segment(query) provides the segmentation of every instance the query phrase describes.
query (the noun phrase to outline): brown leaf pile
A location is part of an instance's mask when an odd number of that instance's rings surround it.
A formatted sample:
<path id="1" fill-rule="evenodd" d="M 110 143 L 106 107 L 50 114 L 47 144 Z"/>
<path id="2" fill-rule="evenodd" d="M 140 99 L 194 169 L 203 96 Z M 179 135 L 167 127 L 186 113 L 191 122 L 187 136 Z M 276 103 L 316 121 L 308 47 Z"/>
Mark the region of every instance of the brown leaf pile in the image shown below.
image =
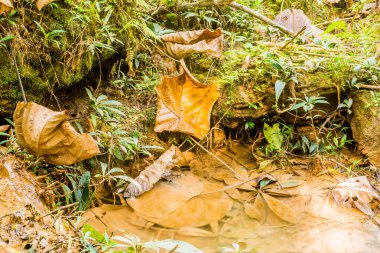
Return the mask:
<path id="1" fill-rule="evenodd" d="M 214 104 L 219 97 L 216 84 L 205 85 L 194 80 L 184 71 L 183 73 L 175 77 L 164 76 L 162 79 L 161 84 L 156 87 L 158 98 L 158 107 L 157 111 L 155 131 L 158 132 L 168 131 L 181 132 L 188 134 L 200 139 L 204 137 L 209 132 L 210 126 L 210 116 L 211 110 Z"/>
<path id="2" fill-rule="evenodd" d="M 8 12 L 14 9 L 14 8 L 11 1 L 9 0 L 0 0 L 0 16 L 3 13 Z"/>
<path id="3" fill-rule="evenodd" d="M 332 195 L 334 199 L 337 204 L 344 207 L 351 208 L 355 207 L 364 213 L 370 216 L 375 215 L 371 208 L 371 203 L 375 201 L 380 202 L 380 196 L 371 185 L 368 180 L 365 176 L 360 176 L 358 177 L 350 178 L 340 183 L 332 189 Z"/>
<path id="4" fill-rule="evenodd" d="M 67 120 L 69 116 L 66 111 L 59 112 L 53 111 L 47 108 L 32 102 L 25 103 L 19 102 L 14 113 L 14 120 L 17 140 L 19 144 L 25 148 L 29 152 L 37 156 L 41 156 L 46 162 L 57 165 L 70 165 L 92 157 L 100 153 L 98 146 L 89 134 L 78 134 Z"/>
<path id="5" fill-rule="evenodd" d="M 161 36 L 161 40 L 164 42 L 165 48 L 166 53 L 170 56 L 176 59 L 182 59 L 194 53 L 204 53 L 210 56 L 221 57 L 223 45 L 223 36 L 220 27 L 214 31 L 211 31 L 207 29 L 203 30 L 189 31 L 173 33 Z"/>

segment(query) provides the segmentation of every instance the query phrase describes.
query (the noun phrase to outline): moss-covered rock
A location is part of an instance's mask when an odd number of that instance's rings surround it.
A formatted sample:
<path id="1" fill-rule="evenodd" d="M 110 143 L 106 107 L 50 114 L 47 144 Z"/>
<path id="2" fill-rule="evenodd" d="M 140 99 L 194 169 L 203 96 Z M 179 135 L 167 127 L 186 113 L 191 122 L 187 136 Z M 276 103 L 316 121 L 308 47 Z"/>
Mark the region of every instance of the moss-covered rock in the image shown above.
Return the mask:
<path id="1" fill-rule="evenodd" d="M 353 102 L 352 111 L 352 115 L 349 120 L 354 138 L 358 144 L 359 149 L 363 154 L 367 156 L 372 164 L 380 169 L 380 130 L 379 126 L 380 118 L 380 93 L 371 91 L 358 91 L 352 94 Z"/>

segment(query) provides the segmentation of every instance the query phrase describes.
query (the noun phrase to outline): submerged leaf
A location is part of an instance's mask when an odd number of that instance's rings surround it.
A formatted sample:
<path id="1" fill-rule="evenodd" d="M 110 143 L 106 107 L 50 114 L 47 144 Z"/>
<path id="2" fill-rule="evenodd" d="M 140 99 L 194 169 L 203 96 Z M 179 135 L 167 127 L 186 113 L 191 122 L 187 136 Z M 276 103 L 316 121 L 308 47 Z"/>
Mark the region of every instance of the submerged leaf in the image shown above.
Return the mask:
<path id="1" fill-rule="evenodd" d="M 214 192 L 221 189 L 223 185 L 216 183 L 203 182 L 204 186 L 204 190 L 201 195 L 192 198 L 179 208 L 164 219 L 156 222 L 158 224 L 162 226 L 170 228 L 193 227 L 199 227 L 207 225 L 218 221 L 226 215 L 232 208 L 233 202 L 228 195 L 223 192 Z"/>
<path id="2" fill-rule="evenodd" d="M 156 125 L 154 130 L 157 132 L 169 131 L 182 132 L 193 136 L 200 139 L 204 137 L 209 132 L 210 126 L 210 116 L 211 110 L 214 104 L 219 97 L 216 84 L 207 85 L 194 81 L 185 71 L 183 73 L 175 77 L 164 76 L 160 85 L 156 87 L 158 98 L 158 110 L 156 120 Z"/>
<path id="3" fill-rule="evenodd" d="M 223 44 L 223 37 L 222 32 L 219 27 L 216 31 L 211 31 L 207 29 L 203 30 L 189 31 L 173 33 L 164 35 L 159 38 L 164 42 L 166 51 L 167 54 L 176 59 L 181 59 L 186 57 L 194 53 L 204 53 L 210 56 L 221 57 Z"/>
<path id="4" fill-rule="evenodd" d="M 98 146 L 89 134 L 78 134 L 67 120 L 69 117 L 66 111 L 59 112 L 53 111 L 47 108 L 32 102 L 25 103 L 19 102 L 14 113 L 14 117 L 16 136 L 18 143 L 28 151 L 34 155 L 43 157 L 46 162 L 57 165 L 70 165 L 92 157 L 100 153 Z"/>
<path id="5" fill-rule="evenodd" d="M 276 199 L 265 193 L 259 192 L 253 204 L 249 203 L 245 203 L 245 211 L 249 217 L 253 218 L 263 223 L 269 219 L 290 223 L 296 223 L 298 219 L 296 213 L 289 207 L 282 202 Z"/>

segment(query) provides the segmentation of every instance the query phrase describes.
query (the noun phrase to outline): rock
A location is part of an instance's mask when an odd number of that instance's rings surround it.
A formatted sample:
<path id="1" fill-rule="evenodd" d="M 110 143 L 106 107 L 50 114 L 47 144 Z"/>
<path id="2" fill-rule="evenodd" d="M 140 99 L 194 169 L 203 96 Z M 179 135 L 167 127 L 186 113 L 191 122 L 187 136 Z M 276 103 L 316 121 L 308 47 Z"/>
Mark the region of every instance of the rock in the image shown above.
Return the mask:
<path id="1" fill-rule="evenodd" d="M 352 129 L 353 137 L 358 144 L 359 149 L 362 153 L 368 157 L 372 165 L 380 168 L 380 131 L 379 127 L 380 117 L 380 104 L 376 103 L 374 99 L 372 94 L 377 94 L 371 91 L 359 91 L 354 93 L 352 97 L 353 101 L 352 111 L 352 115 L 349 120 Z M 380 92 L 377 92 L 378 96 L 380 96 Z"/>

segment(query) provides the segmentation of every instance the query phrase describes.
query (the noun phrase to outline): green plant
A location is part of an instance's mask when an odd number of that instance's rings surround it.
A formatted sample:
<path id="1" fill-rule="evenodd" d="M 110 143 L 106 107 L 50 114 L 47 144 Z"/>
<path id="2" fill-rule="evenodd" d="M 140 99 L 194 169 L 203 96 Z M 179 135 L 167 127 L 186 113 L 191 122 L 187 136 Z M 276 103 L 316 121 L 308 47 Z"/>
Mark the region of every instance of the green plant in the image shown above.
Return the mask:
<path id="1" fill-rule="evenodd" d="M 265 123 L 264 126 L 263 131 L 266 141 L 267 139 L 268 144 L 265 149 L 267 155 L 273 151 L 279 151 L 282 149 L 282 145 L 284 140 L 284 137 L 281 130 L 280 125 L 279 123 L 275 123 L 272 127 Z"/>
<path id="2" fill-rule="evenodd" d="M 343 103 L 339 104 L 337 108 L 337 109 L 346 110 L 348 114 L 351 114 L 352 112 L 351 108 L 353 103 L 353 99 L 351 98 L 347 99 L 344 99 Z"/>
<path id="3" fill-rule="evenodd" d="M 106 120 L 111 120 L 114 116 L 118 117 L 125 116 L 124 112 L 122 110 L 122 103 L 118 101 L 114 100 L 108 100 L 107 96 L 103 95 L 101 95 L 97 97 L 87 88 L 85 88 L 91 103 L 91 107 L 94 112 L 102 118 Z M 96 118 L 95 116 L 90 117 L 93 121 L 94 127 L 97 125 Z"/>
<path id="4" fill-rule="evenodd" d="M 4 42 L 11 40 L 15 38 L 15 36 L 13 35 L 9 35 L 7 36 L 6 36 L 2 38 L 0 38 L 0 48 L 2 47 L 6 47 L 6 43 Z"/>
<path id="5" fill-rule="evenodd" d="M 85 224 L 82 228 L 81 233 L 81 241 L 83 246 L 85 247 L 84 252 L 89 252 L 93 253 L 100 252 L 114 252 L 137 253 L 145 253 L 152 252 L 149 250 L 154 250 L 158 252 L 161 250 L 172 252 L 185 253 L 191 252 L 192 253 L 203 253 L 199 249 L 188 243 L 183 241 L 173 240 L 164 240 L 143 242 L 138 236 L 125 234 L 120 236 L 116 236 L 110 237 L 107 232 L 103 234 L 99 232 L 89 224 Z"/>
<path id="6" fill-rule="evenodd" d="M 59 49 L 60 47 L 60 42 L 57 40 L 56 39 L 62 36 L 62 34 L 66 32 L 65 30 L 58 29 L 56 30 L 46 31 L 40 23 L 36 21 L 33 22 L 37 25 L 37 26 L 40 32 L 43 34 L 44 38 L 43 43 L 44 41 L 45 46 L 48 46 L 50 42 L 51 43 L 55 43 L 55 44 Z"/>
<path id="7" fill-rule="evenodd" d="M 93 198 L 93 194 L 90 188 L 91 178 L 90 172 L 86 171 L 81 175 L 69 173 L 65 173 L 70 182 L 71 188 L 67 185 L 62 182 L 61 186 L 65 196 L 66 204 L 71 204 L 77 202 L 78 204 L 78 211 L 82 211 L 86 210 L 89 206 Z"/>

